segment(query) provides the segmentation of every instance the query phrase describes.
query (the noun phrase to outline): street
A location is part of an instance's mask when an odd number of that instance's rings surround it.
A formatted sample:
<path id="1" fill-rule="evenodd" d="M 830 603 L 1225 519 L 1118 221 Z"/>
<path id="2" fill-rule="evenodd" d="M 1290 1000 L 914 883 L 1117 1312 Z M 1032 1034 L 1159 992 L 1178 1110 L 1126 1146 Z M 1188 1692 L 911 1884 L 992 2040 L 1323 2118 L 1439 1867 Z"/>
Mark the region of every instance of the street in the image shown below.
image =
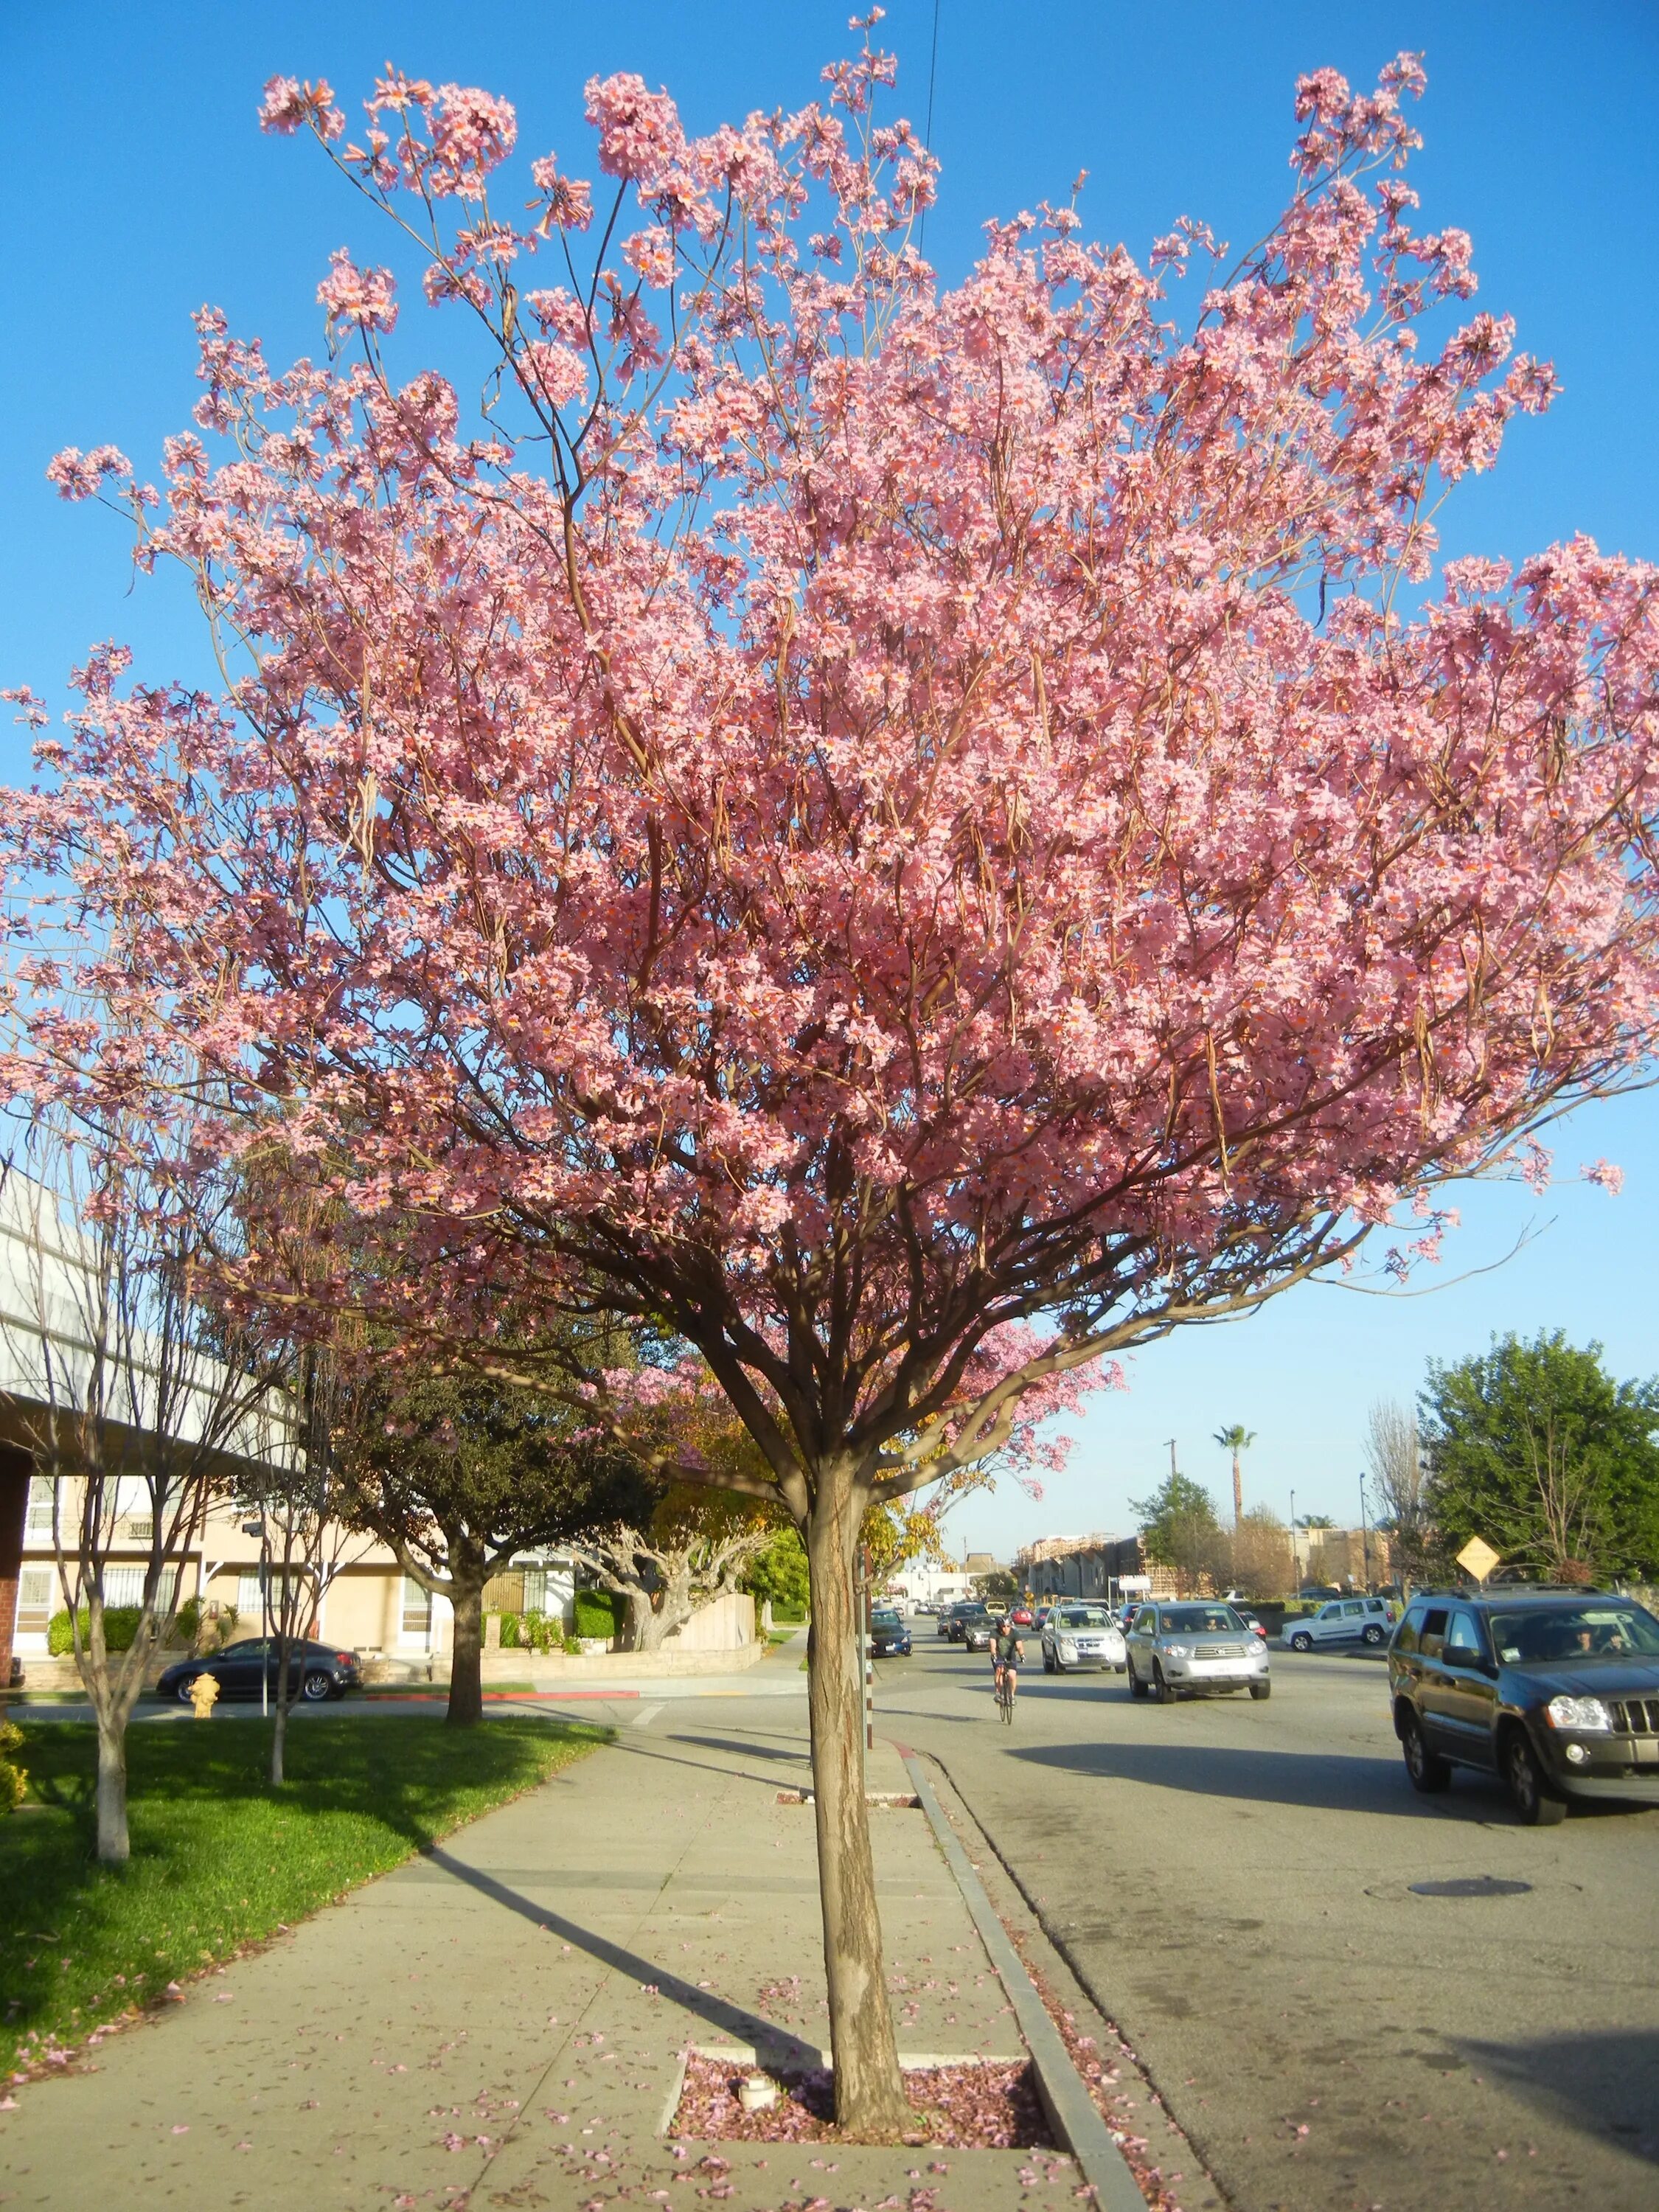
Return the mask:
<path id="1" fill-rule="evenodd" d="M 1217 2179 L 1245 2212 L 1419 2212 L 1593 2203 L 1610 2212 L 1649 2212 L 1659 2197 L 1659 1813 L 1598 1808 L 1542 1832 L 1516 1826 L 1498 1783 L 1460 1773 L 1439 1800 L 1411 1791 L 1389 1723 L 1384 1667 L 1350 1657 L 1274 1653 L 1272 1701 L 1233 1697 L 1164 1706 L 1131 1700 L 1121 1675 L 1043 1676 L 1032 1637 L 1012 1734 L 994 1722 L 988 1660 L 938 1643 L 926 1616 L 915 1621 L 915 1657 L 878 1666 L 878 1729 L 938 1758 L 1104 2012 L 1116 2021 Z M 1512 1893 L 1422 1895 L 1413 1885 L 1488 1878 L 1525 1886 Z"/>

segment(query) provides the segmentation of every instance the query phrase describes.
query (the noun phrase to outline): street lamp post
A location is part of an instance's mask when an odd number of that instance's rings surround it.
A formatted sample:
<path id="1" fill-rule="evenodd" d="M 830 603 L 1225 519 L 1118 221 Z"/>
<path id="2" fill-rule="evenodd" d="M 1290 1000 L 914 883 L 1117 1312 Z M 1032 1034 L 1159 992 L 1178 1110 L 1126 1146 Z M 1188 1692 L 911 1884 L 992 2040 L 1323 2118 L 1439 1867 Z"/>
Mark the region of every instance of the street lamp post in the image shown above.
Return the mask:
<path id="1" fill-rule="evenodd" d="M 1299 1587 L 1300 1564 L 1296 1539 L 1295 1491 L 1292 1486 L 1290 1494 L 1291 1542 L 1292 1562 L 1292 1583 Z"/>

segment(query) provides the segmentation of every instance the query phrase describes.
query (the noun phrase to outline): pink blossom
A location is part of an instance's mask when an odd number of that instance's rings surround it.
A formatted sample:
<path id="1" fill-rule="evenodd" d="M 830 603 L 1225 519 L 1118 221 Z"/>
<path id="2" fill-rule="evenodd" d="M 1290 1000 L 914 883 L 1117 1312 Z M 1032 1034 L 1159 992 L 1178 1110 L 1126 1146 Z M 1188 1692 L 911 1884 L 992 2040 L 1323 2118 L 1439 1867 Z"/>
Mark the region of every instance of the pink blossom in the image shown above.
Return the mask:
<path id="1" fill-rule="evenodd" d="M 331 274 L 318 285 L 317 299 L 325 308 L 331 330 L 343 325 L 388 333 L 396 325 L 398 309 L 392 296 L 395 287 L 392 273 L 384 268 L 360 269 L 353 263 L 349 249 L 340 247 L 331 255 Z"/>
<path id="2" fill-rule="evenodd" d="M 622 246 L 622 258 L 647 284 L 663 289 L 672 283 L 677 266 L 672 234 L 664 227 L 657 225 L 632 234 Z"/>
<path id="3" fill-rule="evenodd" d="M 103 445 L 83 455 L 78 448 L 68 447 L 56 455 L 46 469 L 47 479 L 56 484 L 62 498 L 72 501 L 94 496 L 102 488 L 105 481 L 111 477 L 131 477 L 131 463 L 114 445 Z"/>
<path id="4" fill-rule="evenodd" d="M 436 159 L 429 175 L 430 188 L 438 194 L 458 193 L 474 198 L 481 191 L 488 173 L 508 156 L 516 141 L 516 114 L 508 101 L 477 88 L 449 84 L 441 87 L 431 112 L 432 143 Z"/>

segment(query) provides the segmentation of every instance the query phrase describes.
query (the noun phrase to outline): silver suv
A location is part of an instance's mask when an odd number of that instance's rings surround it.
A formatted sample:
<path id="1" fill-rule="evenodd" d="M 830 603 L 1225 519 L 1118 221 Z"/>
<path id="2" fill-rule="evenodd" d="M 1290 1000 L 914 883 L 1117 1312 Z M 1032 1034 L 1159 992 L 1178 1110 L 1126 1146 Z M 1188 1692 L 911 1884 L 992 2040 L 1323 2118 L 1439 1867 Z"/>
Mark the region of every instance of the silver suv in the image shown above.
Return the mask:
<path id="1" fill-rule="evenodd" d="M 1159 1601 L 1140 1607 L 1126 1638 L 1128 1684 L 1132 1695 L 1171 1702 L 1177 1696 L 1210 1691 L 1228 1692 L 1248 1687 L 1253 1699 L 1267 1699 L 1271 1694 L 1270 1662 L 1266 1643 L 1252 1632 L 1232 1607 L 1218 1601 Z"/>
<path id="2" fill-rule="evenodd" d="M 1326 1602 L 1313 1614 L 1285 1621 L 1281 1641 L 1291 1650 L 1304 1653 L 1322 1645 L 1358 1641 L 1379 1650 L 1388 1639 L 1393 1625 L 1393 1609 L 1385 1599 L 1358 1595 Z"/>

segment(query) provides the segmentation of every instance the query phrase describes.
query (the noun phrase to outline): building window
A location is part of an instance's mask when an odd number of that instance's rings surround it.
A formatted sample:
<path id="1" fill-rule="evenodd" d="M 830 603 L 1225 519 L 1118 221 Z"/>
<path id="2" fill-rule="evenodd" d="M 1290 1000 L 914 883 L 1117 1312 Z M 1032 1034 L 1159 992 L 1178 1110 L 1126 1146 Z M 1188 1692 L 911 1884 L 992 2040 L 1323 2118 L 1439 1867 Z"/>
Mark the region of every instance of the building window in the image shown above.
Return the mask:
<path id="1" fill-rule="evenodd" d="M 103 1577 L 104 1600 L 106 1608 L 142 1607 L 147 1569 L 141 1565 L 106 1566 Z M 170 1609 L 178 1575 L 177 1567 L 164 1570 L 158 1588 L 157 1611 L 164 1613 Z"/>
<path id="2" fill-rule="evenodd" d="M 53 1485 L 48 1479 L 37 1476 L 30 1480 L 27 1511 L 26 1529 L 27 1535 L 50 1537 L 52 1531 L 53 1507 Z"/>
<path id="3" fill-rule="evenodd" d="M 400 1633 L 404 1642 L 429 1643 L 432 1621 L 432 1601 L 430 1593 L 414 1578 L 405 1576 L 403 1583 Z"/>
<path id="4" fill-rule="evenodd" d="M 245 1624 L 258 1620 L 263 1613 L 260 1571 L 255 1568 L 252 1570 L 243 1569 L 239 1577 L 236 1607 L 239 1623 Z"/>
<path id="5" fill-rule="evenodd" d="M 46 1567 L 24 1567 L 20 1576 L 16 1627 L 20 1635 L 45 1635 L 47 1630 L 52 1609 L 53 1573 Z"/>

